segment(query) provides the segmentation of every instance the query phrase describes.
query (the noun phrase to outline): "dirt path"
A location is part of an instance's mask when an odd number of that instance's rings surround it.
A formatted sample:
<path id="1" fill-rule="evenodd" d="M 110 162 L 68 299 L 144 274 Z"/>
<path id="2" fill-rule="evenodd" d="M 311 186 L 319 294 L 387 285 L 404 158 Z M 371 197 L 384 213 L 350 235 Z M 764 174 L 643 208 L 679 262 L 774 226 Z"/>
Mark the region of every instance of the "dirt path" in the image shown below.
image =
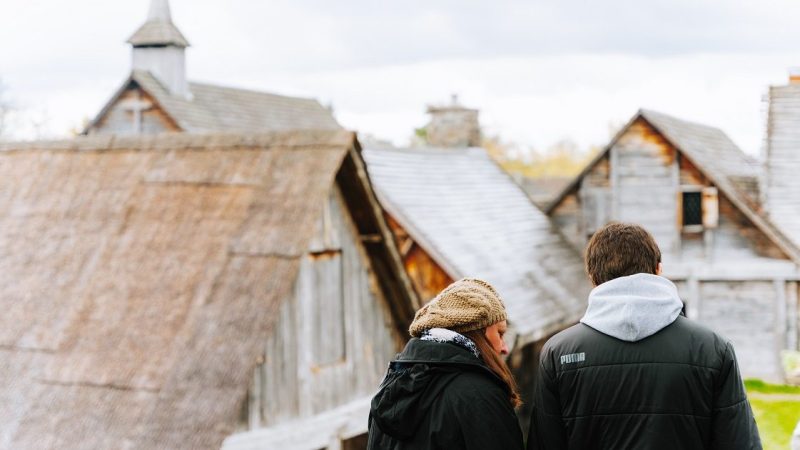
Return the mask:
<path id="1" fill-rule="evenodd" d="M 755 399 L 771 401 L 795 401 L 800 402 L 800 394 L 790 394 L 778 393 L 774 394 L 756 393 L 748 393 L 748 399 Z"/>

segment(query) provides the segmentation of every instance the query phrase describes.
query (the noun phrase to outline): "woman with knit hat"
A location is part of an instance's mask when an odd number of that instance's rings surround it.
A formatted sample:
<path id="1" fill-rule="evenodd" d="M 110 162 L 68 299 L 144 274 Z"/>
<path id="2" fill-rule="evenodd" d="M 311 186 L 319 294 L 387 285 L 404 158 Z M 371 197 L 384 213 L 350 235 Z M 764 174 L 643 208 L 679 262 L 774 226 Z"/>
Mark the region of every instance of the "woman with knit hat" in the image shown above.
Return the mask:
<path id="1" fill-rule="evenodd" d="M 502 338 L 507 328 L 505 307 L 494 288 L 483 280 L 466 278 L 453 283 L 417 312 L 409 331 L 412 337 L 402 353 L 390 363 L 388 372 L 371 404 L 368 445 L 368 450 L 432 449 L 463 450 L 521 450 L 523 446 L 522 435 L 514 410 L 521 402 L 513 377 L 501 356 L 509 352 Z"/>

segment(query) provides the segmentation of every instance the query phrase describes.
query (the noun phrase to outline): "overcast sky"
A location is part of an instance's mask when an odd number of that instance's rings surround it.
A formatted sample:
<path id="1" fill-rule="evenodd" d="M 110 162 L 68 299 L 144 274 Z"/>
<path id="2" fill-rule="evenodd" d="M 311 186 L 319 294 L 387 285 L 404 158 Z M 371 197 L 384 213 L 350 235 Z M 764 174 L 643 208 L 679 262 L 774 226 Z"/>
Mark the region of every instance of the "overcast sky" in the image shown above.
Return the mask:
<path id="1" fill-rule="evenodd" d="M 566 137 L 585 147 L 606 143 L 610 126 L 626 122 L 639 108 L 648 108 L 723 128 L 747 153 L 759 154 L 764 124 L 763 96 L 769 85 L 786 83 L 788 68 L 800 65 L 800 3 L 795 0 L 657 0 L 551 1 L 529 0 L 407 0 L 401 1 L 331 0 L 171 0 L 173 19 L 191 43 L 187 63 L 190 80 L 312 97 L 333 106 L 337 119 L 346 127 L 404 144 L 414 128 L 426 124 L 425 105 L 445 102 L 456 92 L 464 105 L 480 109 L 486 131 L 524 146 L 543 149 Z M 85 118 L 93 117 L 126 77 L 130 67 L 130 50 L 125 41 L 145 19 L 149 0 L 0 0 L 0 76 L 12 101 L 25 114 L 17 120 L 16 137 L 65 135 Z"/>

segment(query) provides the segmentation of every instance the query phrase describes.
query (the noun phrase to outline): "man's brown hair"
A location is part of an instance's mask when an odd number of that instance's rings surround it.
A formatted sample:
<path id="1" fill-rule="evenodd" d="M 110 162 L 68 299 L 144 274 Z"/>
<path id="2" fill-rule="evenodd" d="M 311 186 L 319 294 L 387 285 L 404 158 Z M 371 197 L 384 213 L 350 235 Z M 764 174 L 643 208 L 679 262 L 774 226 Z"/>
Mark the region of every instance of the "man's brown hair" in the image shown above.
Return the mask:
<path id="1" fill-rule="evenodd" d="M 656 274 L 659 262 L 661 262 L 661 253 L 652 235 L 639 225 L 615 222 L 611 222 L 594 234 L 590 240 L 585 252 L 586 270 L 592 282 L 596 286 L 616 278 L 641 273 Z"/>

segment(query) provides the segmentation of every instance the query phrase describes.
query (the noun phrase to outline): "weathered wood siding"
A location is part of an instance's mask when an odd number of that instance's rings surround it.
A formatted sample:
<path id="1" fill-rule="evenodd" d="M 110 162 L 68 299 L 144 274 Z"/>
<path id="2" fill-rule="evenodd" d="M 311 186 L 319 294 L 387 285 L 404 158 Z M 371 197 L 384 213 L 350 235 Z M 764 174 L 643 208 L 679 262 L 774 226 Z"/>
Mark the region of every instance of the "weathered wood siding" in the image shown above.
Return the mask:
<path id="1" fill-rule="evenodd" d="M 786 306 L 777 304 L 778 294 L 773 283 L 769 281 L 710 281 L 699 283 L 699 293 L 701 301 L 699 308 L 699 320 L 733 342 L 738 357 L 741 371 L 749 376 L 773 378 L 780 373 L 780 364 L 778 351 L 782 349 L 780 345 L 782 336 L 778 321 L 779 309 Z"/>
<path id="2" fill-rule="evenodd" d="M 249 396 L 246 429 L 266 428 L 289 420 L 310 417 L 372 394 L 385 373 L 387 363 L 400 348 L 401 340 L 392 327 L 390 317 L 352 223 L 338 191 L 330 198 L 319 224 L 317 234 L 302 264 L 292 297 L 282 306 L 275 334 L 266 342 L 264 361 L 256 370 Z"/>
<path id="3" fill-rule="evenodd" d="M 581 180 L 578 196 L 581 206 L 581 215 L 578 225 L 583 239 L 588 240 L 591 235 L 611 220 L 613 211 L 613 200 L 611 184 L 610 158 L 605 157 Z"/>
<path id="4" fill-rule="evenodd" d="M 705 324 L 733 343 L 742 373 L 746 376 L 777 380 L 783 378 L 779 352 L 786 349 L 797 350 L 798 334 L 798 282 L 779 280 L 703 280 L 691 278 L 674 282 L 684 303 L 687 317 Z"/>
<path id="5" fill-rule="evenodd" d="M 582 205 L 579 200 L 577 193 L 571 193 L 564 198 L 553 210 L 550 215 L 552 221 L 569 243 L 577 249 L 583 249 L 586 242 L 586 237 L 581 225 L 582 215 Z"/>
<path id="6" fill-rule="evenodd" d="M 645 227 L 656 239 L 663 253 L 669 253 L 677 248 L 677 215 L 678 169 L 676 159 L 676 152 L 659 134 L 643 121 L 639 120 L 635 123 L 621 137 L 610 151 L 611 167 L 611 183 L 612 195 L 610 216 L 621 221 L 638 223 Z"/>
<path id="7" fill-rule="evenodd" d="M 155 134 L 163 132 L 179 131 L 178 127 L 151 97 L 132 83 L 117 100 L 89 131 L 89 134 L 119 134 L 123 135 L 138 134 Z M 151 105 L 141 112 L 139 132 L 135 124 L 135 114 L 127 105 L 136 102 Z"/>

